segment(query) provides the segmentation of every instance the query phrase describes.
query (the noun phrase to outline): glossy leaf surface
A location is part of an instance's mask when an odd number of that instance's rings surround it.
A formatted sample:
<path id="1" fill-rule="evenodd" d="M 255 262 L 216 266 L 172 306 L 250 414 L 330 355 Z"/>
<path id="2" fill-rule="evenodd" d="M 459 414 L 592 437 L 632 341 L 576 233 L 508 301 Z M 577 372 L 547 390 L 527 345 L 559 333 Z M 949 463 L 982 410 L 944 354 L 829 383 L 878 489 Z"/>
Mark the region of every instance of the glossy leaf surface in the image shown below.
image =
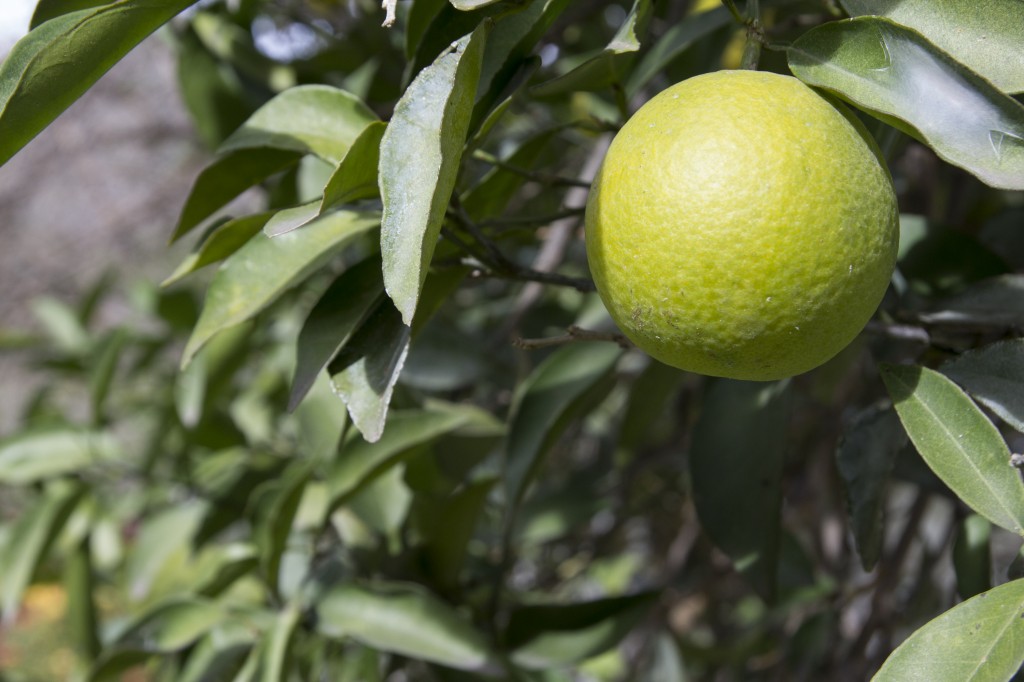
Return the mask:
<path id="1" fill-rule="evenodd" d="M 918 451 L 934 472 L 968 505 L 995 524 L 1024 537 L 1024 483 L 1017 472 L 1010 464 L 1010 453 L 1001 435 L 992 423 L 970 399 L 953 382 L 936 372 L 922 367 L 886 365 L 882 367 L 882 375 L 904 427 Z"/>
<path id="2" fill-rule="evenodd" d="M 788 50 L 789 67 L 801 80 L 836 93 L 844 99 L 927 143 L 941 158 L 968 171 L 991 186 L 1006 189 L 1024 189 L 1024 106 L 932 45 L 917 32 L 882 18 L 867 17 L 824 24 L 803 34 Z"/>

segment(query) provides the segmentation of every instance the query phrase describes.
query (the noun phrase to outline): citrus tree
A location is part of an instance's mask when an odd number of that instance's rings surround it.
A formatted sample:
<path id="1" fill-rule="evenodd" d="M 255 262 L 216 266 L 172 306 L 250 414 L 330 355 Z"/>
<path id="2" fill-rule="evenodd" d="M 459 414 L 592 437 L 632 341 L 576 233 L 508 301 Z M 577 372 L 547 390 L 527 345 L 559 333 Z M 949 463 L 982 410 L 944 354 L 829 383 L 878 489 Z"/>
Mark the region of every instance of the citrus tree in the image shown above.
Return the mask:
<path id="1" fill-rule="evenodd" d="M 1024 661 L 1024 484 L 1021 479 L 1024 388 L 1024 193 L 1024 6 L 1016 0 L 928 1 L 569 2 L 565 0 L 233 0 L 39 0 L 30 31 L 0 66 L 0 162 L 12 157 L 141 40 L 158 29 L 177 51 L 182 96 L 213 155 L 167 234 L 195 246 L 162 285 L 134 289 L 135 322 L 101 328 L 91 318 L 109 283 L 101 283 L 76 305 L 41 301 L 38 330 L 19 344 L 48 379 L 0 448 L 0 605 L 8 628 L 32 582 L 61 582 L 77 678 L 112 681 L 131 669 L 150 680 L 644 680 L 745 679 L 1012 680 Z M 724 339 L 745 339 L 726 366 L 759 366 L 760 334 L 814 308 L 825 321 L 814 343 L 771 341 L 789 359 L 762 382 L 704 376 L 656 361 L 630 341 L 685 369 L 723 375 Z M 694 136 L 683 109 L 632 116 L 660 91 L 713 102 Z M 664 345 L 703 337 L 686 325 L 699 317 L 711 330 L 696 366 Z M 868 263 L 873 276 L 842 291 L 826 263 Z M 264 210 L 234 216 L 224 207 L 251 187 L 263 188 Z M 692 286 L 664 307 L 651 294 L 685 268 Z M 793 296 L 756 305 L 746 293 L 766 276 Z M 785 74 L 768 79 L 700 75 L 733 68 Z M 667 138 L 622 129 L 632 119 L 672 130 Z M 713 152 L 675 163 L 704 142 Z"/>

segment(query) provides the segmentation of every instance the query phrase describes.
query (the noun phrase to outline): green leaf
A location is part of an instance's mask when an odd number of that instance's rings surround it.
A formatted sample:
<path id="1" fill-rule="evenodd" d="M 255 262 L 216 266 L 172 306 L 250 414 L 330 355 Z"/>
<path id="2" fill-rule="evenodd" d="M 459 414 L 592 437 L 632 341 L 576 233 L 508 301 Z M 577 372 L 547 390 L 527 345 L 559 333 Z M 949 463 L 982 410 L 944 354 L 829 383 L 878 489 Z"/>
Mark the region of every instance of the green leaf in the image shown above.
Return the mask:
<path id="1" fill-rule="evenodd" d="M 621 349 L 611 343 L 578 343 L 565 346 L 551 354 L 521 385 L 513 409 L 507 444 L 504 479 L 507 498 L 512 506 L 518 504 L 530 483 L 539 470 L 543 457 L 583 404 L 604 393 L 596 389 L 611 373 L 621 353 Z"/>
<path id="2" fill-rule="evenodd" d="M 273 238 L 278 237 L 301 227 L 320 215 L 319 209 L 320 199 L 317 199 L 300 205 L 279 210 L 274 215 L 264 226 L 263 230 L 266 235 Z"/>
<path id="3" fill-rule="evenodd" d="M 470 483 L 446 499 L 433 502 L 430 509 L 436 513 L 425 533 L 427 539 L 424 548 L 427 565 L 436 584 L 443 590 L 456 588 L 466 555 L 466 551 L 486 502 L 489 493 L 497 482 L 497 478 L 491 477 Z"/>
<path id="4" fill-rule="evenodd" d="M 148 595 L 159 573 L 173 554 L 187 547 L 198 527 L 206 508 L 206 504 L 191 502 L 171 507 L 149 516 L 143 523 L 125 565 L 125 578 L 130 597 L 138 601 Z"/>
<path id="5" fill-rule="evenodd" d="M 407 356 L 412 330 L 403 323 L 400 314 L 388 298 L 380 302 L 331 362 L 328 368 L 334 390 L 345 403 L 353 423 L 368 441 L 377 441 L 382 435 L 392 393 Z"/>
<path id="6" fill-rule="evenodd" d="M 697 41 L 713 32 L 730 24 L 734 20 L 725 7 L 718 7 L 712 10 L 692 15 L 675 24 L 661 36 L 631 72 L 625 85 L 626 97 L 630 100 L 667 66 L 679 57 Z"/>
<path id="7" fill-rule="evenodd" d="M 379 303 L 383 294 L 383 285 L 380 256 L 373 255 L 348 269 L 337 278 L 323 294 L 311 310 L 304 323 L 297 342 L 297 358 L 288 410 L 294 411 L 313 385 L 316 379 L 327 367 L 330 362 L 349 341 Z"/>
<path id="8" fill-rule="evenodd" d="M 289 679 L 290 660 L 293 655 L 292 641 L 297 627 L 300 621 L 302 614 L 298 606 L 292 604 L 285 607 L 278 615 L 271 630 L 266 635 L 263 653 L 264 657 L 259 676 L 260 682 L 283 682 Z"/>
<path id="9" fill-rule="evenodd" d="M 563 605 L 535 605 L 518 608 L 512 612 L 506 634 L 506 640 L 513 662 L 527 669 L 542 670 L 570 665 L 597 655 L 617 645 L 647 613 L 657 597 L 657 592 L 597 600 L 589 602 Z"/>
<path id="10" fill-rule="evenodd" d="M 225 262 L 213 279 L 207 293 L 204 308 L 183 354 L 182 367 L 186 366 L 198 350 L 217 333 L 253 317 L 286 291 L 328 261 L 350 240 L 378 225 L 377 214 L 339 211 L 322 217 L 304 227 L 274 239 L 258 234 Z"/>
<path id="11" fill-rule="evenodd" d="M 940 370 L 969 393 L 979 402 L 988 408 L 1018 431 L 1024 432 L 1024 339 L 1013 339 L 968 351 L 942 366 Z"/>
<path id="12" fill-rule="evenodd" d="M 128 340 L 128 332 L 124 329 L 113 329 L 98 342 L 98 351 L 90 362 L 89 379 L 90 401 L 93 424 L 101 424 L 105 413 L 105 405 L 124 347 Z"/>
<path id="13" fill-rule="evenodd" d="M 153 657 L 153 653 L 142 649 L 107 649 L 90 670 L 86 680 L 90 682 L 121 682 L 123 673 L 140 666 Z"/>
<path id="14" fill-rule="evenodd" d="M 1001 435 L 992 423 L 970 399 L 951 381 L 935 371 L 916 366 L 882 365 L 881 374 L 905 428 L 916 448 L 932 470 L 966 503 L 983 516 L 998 525 L 1024 537 L 1024 485 L 1016 469 L 1010 465 L 1010 453 Z"/>
<path id="15" fill-rule="evenodd" d="M 118 61 L 147 36 L 196 0 L 120 0 L 98 7 L 91 7 L 59 16 L 38 26 L 16 44 L 0 67 L 0 166 L 4 163 L 48 125 Z"/>
<path id="16" fill-rule="evenodd" d="M 237 251 L 254 236 L 262 230 L 264 225 L 275 215 L 276 211 L 267 211 L 226 221 L 210 231 L 198 247 L 183 260 L 170 276 L 165 279 L 160 286 L 166 287 L 179 281 L 188 275 L 210 264 L 221 261 Z"/>
<path id="17" fill-rule="evenodd" d="M 971 514 L 960 521 L 953 547 L 953 561 L 956 573 L 957 591 L 964 600 L 991 589 L 991 551 L 990 547 L 991 525 L 989 521 L 976 514 Z"/>
<path id="18" fill-rule="evenodd" d="M 29 507 L 21 512 L 11 531 L 0 559 L 0 606 L 2 610 L 2 622 L 9 626 L 17 614 L 23 592 L 30 583 L 37 569 L 84 493 L 85 487 L 65 481 L 59 481 L 48 486 L 43 494 Z"/>
<path id="19" fill-rule="evenodd" d="M 482 177 L 480 181 L 460 198 L 463 207 L 470 216 L 479 221 L 495 217 L 503 213 L 513 195 L 526 181 L 522 173 L 517 173 L 505 167 L 494 166 Z M 541 132 L 527 139 L 512 153 L 501 160 L 505 165 L 520 168 L 534 168 L 538 162 L 556 156 L 557 145 L 553 144 L 559 131 L 555 129 L 549 129 Z"/>
<path id="20" fill-rule="evenodd" d="M 601 52 L 564 74 L 532 88 L 531 92 L 534 96 L 543 97 L 578 91 L 597 91 L 621 83 L 628 72 L 633 59 L 640 48 L 640 42 L 638 35 L 644 34 L 651 11 L 651 0 L 635 0 L 629 13 L 613 38 Z"/>
<path id="21" fill-rule="evenodd" d="M 221 606 L 210 601 L 192 598 L 180 598 L 162 602 L 151 608 L 135 619 L 125 630 L 118 639 L 119 643 L 127 645 L 137 643 L 139 647 L 154 653 L 168 653 L 181 650 L 191 644 L 224 619 L 226 614 Z"/>
<path id="22" fill-rule="evenodd" d="M 177 682 L 219 682 L 223 680 L 232 680 L 242 666 L 253 645 L 253 634 L 246 628 L 229 623 L 215 627 L 198 642 L 188 657 L 187 661 L 176 678 Z"/>
<path id="23" fill-rule="evenodd" d="M 53 344 L 63 353 L 73 356 L 79 356 L 87 353 L 92 345 L 92 340 L 78 315 L 73 309 L 64 303 L 52 297 L 46 296 L 32 301 L 31 306 L 34 315 Z"/>
<path id="24" fill-rule="evenodd" d="M 487 25 L 483 25 L 461 40 L 418 74 L 398 103 L 381 141 L 379 179 L 383 208 L 381 246 L 385 287 L 406 324 L 411 323 L 455 183 L 471 117 L 481 65 Z"/>
<path id="25" fill-rule="evenodd" d="M 702 527 L 713 542 L 729 556 L 737 570 L 745 576 L 759 594 L 768 601 L 773 600 L 777 591 L 777 569 L 780 538 L 781 485 L 790 402 L 787 382 L 759 383 L 717 379 L 705 394 L 702 411 L 694 430 L 689 460 L 695 505 Z"/>
<path id="26" fill-rule="evenodd" d="M 399 583 L 382 583 L 369 586 L 343 584 L 328 591 L 317 603 L 318 630 L 327 637 L 350 637 L 374 648 L 454 668 L 485 673 L 498 670 L 495 659 L 485 638 L 449 606 L 418 585 Z"/>
<path id="27" fill-rule="evenodd" d="M 257 148 L 236 151 L 225 155 L 214 161 L 201 172 L 194 182 L 171 239 L 173 243 L 244 191 L 269 177 L 294 165 L 300 160 L 300 153 L 275 149 Z M 257 216 L 248 216 L 248 220 L 256 220 Z"/>
<path id="28" fill-rule="evenodd" d="M 327 480 L 330 493 L 330 508 L 334 509 L 343 504 L 369 482 L 395 464 L 407 453 L 417 446 L 471 423 L 477 419 L 477 412 L 472 408 L 438 404 L 427 410 L 405 411 L 394 412 L 388 421 L 388 427 L 380 438 L 374 442 L 359 440 L 346 444 L 332 467 Z"/>
<path id="29" fill-rule="evenodd" d="M 867 571 L 871 571 L 879 559 L 883 547 L 885 506 L 888 481 L 898 454 L 908 442 L 895 411 L 891 410 L 869 409 L 858 416 L 842 436 L 837 451 L 837 466 L 845 488 L 850 525 L 863 568 Z"/>
<path id="30" fill-rule="evenodd" d="M 937 302 L 930 311 L 920 315 L 921 321 L 931 324 L 966 325 L 978 325 L 984 327 L 1013 327 L 1024 324 L 1024 275 L 1008 274 L 980 281 L 961 293 Z"/>
<path id="31" fill-rule="evenodd" d="M 245 87 L 236 70 L 213 55 L 196 35 L 195 31 L 188 29 L 175 34 L 176 41 L 178 88 L 182 100 L 189 112 L 197 132 L 208 148 L 215 149 L 252 114 L 258 104 Z"/>
<path id="32" fill-rule="evenodd" d="M 261 566 L 266 583 L 274 590 L 279 589 L 279 583 L 281 563 L 300 503 L 311 474 L 310 460 L 301 460 L 294 463 L 283 473 L 279 482 L 275 481 L 277 489 L 271 501 L 262 501 L 257 512 L 258 519 L 255 531 L 255 539 L 260 551 Z"/>
<path id="33" fill-rule="evenodd" d="M 372 198 L 379 196 L 378 181 L 378 170 L 380 163 L 380 154 L 381 142 L 387 126 L 384 122 L 377 121 L 368 125 L 352 144 L 345 156 L 335 169 L 325 187 L 319 210 L 321 214 L 334 207 L 362 199 Z"/>
<path id="34" fill-rule="evenodd" d="M 113 0 L 39 0 L 36 4 L 29 26 L 30 31 L 48 20 L 76 11 L 98 7 L 109 4 Z"/>
<path id="35" fill-rule="evenodd" d="M 256 549 L 248 544 L 235 543 L 226 545 L 218 545 L 210 550 L 215 553 L 215 564 L 208 574 L 204 573 L 193 585 L 197 596 L 213 598 L 218 596 L 243 576 L 248 574 L 259 566 L 259 558 Z"/>
<path id="36" fill-rule="evenodd" d="M 1024 662 L 1024 580 L 1017 580 L 1000 586 L 963 602 L 926 624 L 908 637 L 889 657 L 874 678 L 874 682 L 933 682 L 937 680 L 954 680 L 966 682 L 1004 682 L 1014 677 Z"/>
<path id="37" fill-rule="evenodd" d="M 463 11 L 469 11 L 481 8 L 498 2 L 501 0 L 450 0 L 451 4 L 457 9 Z"/>
<path id="38" fill-rule="evenodd" d="M 811 85 L 827 89 L 860 108 L 928 144 L 941 158 L 974 174 L 985 183 L 1002 189 L 1024 189 L 1024 107 L 927 41 L 919 33 L 885 19 L 873 17 L 826 23 L 801 35 L 788 50 L 789 66 L 796 76 Z"/>
<path id="39" fill-rule="evenodd" d="M 324 85 L 303 85 L 288 89 L 275 97 L 258 110 L 220 146 L 219 153 L 255 148 L 270 148 L 313 154 L 333 165 L 342 160 L 354 141 L 369 124 L 377 120 L 376 115 L 359 99 L 346 91 Z"/>
<path id="40" fill-rule="evenodd" d="M 1017 0 L 977 0 L 969 4 L 953 0 L 842 0 L 842 5 L 852 15 L 880 15 L 918 31 L 934 44 L 1005 92 L 1012 93 L 1024 92 L 1024 56 L 1020 49 L 1020 36 L 1024 34 L 1024 5 Z"/>
<path id="41" fill-rule="evenodd" d="M 0 442 L 0 483 L 19 486 L 28 485 L 51 478 L 77 473 L 100 462 L 114 460 L 120 455 L 120 449 L 111 434 L 104 431 L 90 431 L 66 427 L 43 431 L 19 433 Z"/>

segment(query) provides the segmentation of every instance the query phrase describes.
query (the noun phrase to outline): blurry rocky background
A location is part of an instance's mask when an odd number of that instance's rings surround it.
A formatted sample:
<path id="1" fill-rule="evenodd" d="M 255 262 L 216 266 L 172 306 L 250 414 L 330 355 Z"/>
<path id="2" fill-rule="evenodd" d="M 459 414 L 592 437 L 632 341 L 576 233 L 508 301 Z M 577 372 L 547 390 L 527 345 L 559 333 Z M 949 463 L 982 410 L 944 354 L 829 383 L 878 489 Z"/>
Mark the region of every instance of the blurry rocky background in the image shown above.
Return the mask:
<path id="1" fill-rule="evenodd" d="M 43 296 L 73 303 L 106 272 L 116 270 L 120 282 L 144 277 L 158 282 L 170 272 L 171 254 L 166 243 L 192 181 L 209 155 L 197 140 L 177 89 L 176 57 L 173 46 L 158 34 L 149 38 L 113 69 L 46 130 L 0 170 L 0 329 L 9 334 L 32 329 L 38 323 L 32 309 Z M 35 380 L 16 352 L 0 354 L 0 434 L 10 431 Z M 18 35 L 11 22 L 21 17 L 4 17 L 0 37 L 0 55 L 5 55 Z M 100 319 L 118 317 L 117 305 L 108 304 Z"/>

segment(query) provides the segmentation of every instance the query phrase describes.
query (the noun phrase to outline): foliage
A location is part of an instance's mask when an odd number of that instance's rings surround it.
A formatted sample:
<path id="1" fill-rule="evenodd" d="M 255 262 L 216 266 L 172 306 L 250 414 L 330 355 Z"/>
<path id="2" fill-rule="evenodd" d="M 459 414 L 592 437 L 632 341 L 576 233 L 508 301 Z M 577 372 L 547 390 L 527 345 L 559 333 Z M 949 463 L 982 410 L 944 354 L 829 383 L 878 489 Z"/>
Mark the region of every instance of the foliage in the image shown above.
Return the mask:
<path id="1" fill-rule="evenodd" d="M 248 0 L 191 4 L 180 0 L 40 0 L 31 31 L 0 66 L 0 159 L 10 158 L 139 41 L 159 26 L 178 51 L 183 98 L 216 156 L 195 182 L 171 238 L 195 238 L 194 250 L 160 288 L 136 287 L 133 315 L 114 327 L 95 324 L 96 307 L 111 294 L 102 283 L 75 307 L 47 299 L 38 303 L 39 337 L 4 339 L 38 366 L 47 380 L 29 402 L 18 431 L 0 442 L 0 608 L 10 624 L 32 583 L 63 582 L 79 678 L 104 681 L 140 667 L 153 680 L 777 679 L 1010 680 L 1024 661 L 1021 459 L 1022 385 L 1024 162 L 1024 69 L 1017 49 L 1024 13 L 1020 2 L 751 1 L 698 11 L 687 3 L 542 0 L 384 2 Z M 792 74 L 855 108 L 877 137 L 900 192 L 902 237 L 897 273 L 876 318 L 852 346 L 822 368 L 784 383 L 756 384 L 704 378 L 661 366 L 622 342 L 592 290 L 578 229 L 587 189 L 612 133 L 652 94 L 692 74 L 741 65 Z M 224 215 L 231 198 L 258 185 L 267 205 L 255 215 Z"/>

